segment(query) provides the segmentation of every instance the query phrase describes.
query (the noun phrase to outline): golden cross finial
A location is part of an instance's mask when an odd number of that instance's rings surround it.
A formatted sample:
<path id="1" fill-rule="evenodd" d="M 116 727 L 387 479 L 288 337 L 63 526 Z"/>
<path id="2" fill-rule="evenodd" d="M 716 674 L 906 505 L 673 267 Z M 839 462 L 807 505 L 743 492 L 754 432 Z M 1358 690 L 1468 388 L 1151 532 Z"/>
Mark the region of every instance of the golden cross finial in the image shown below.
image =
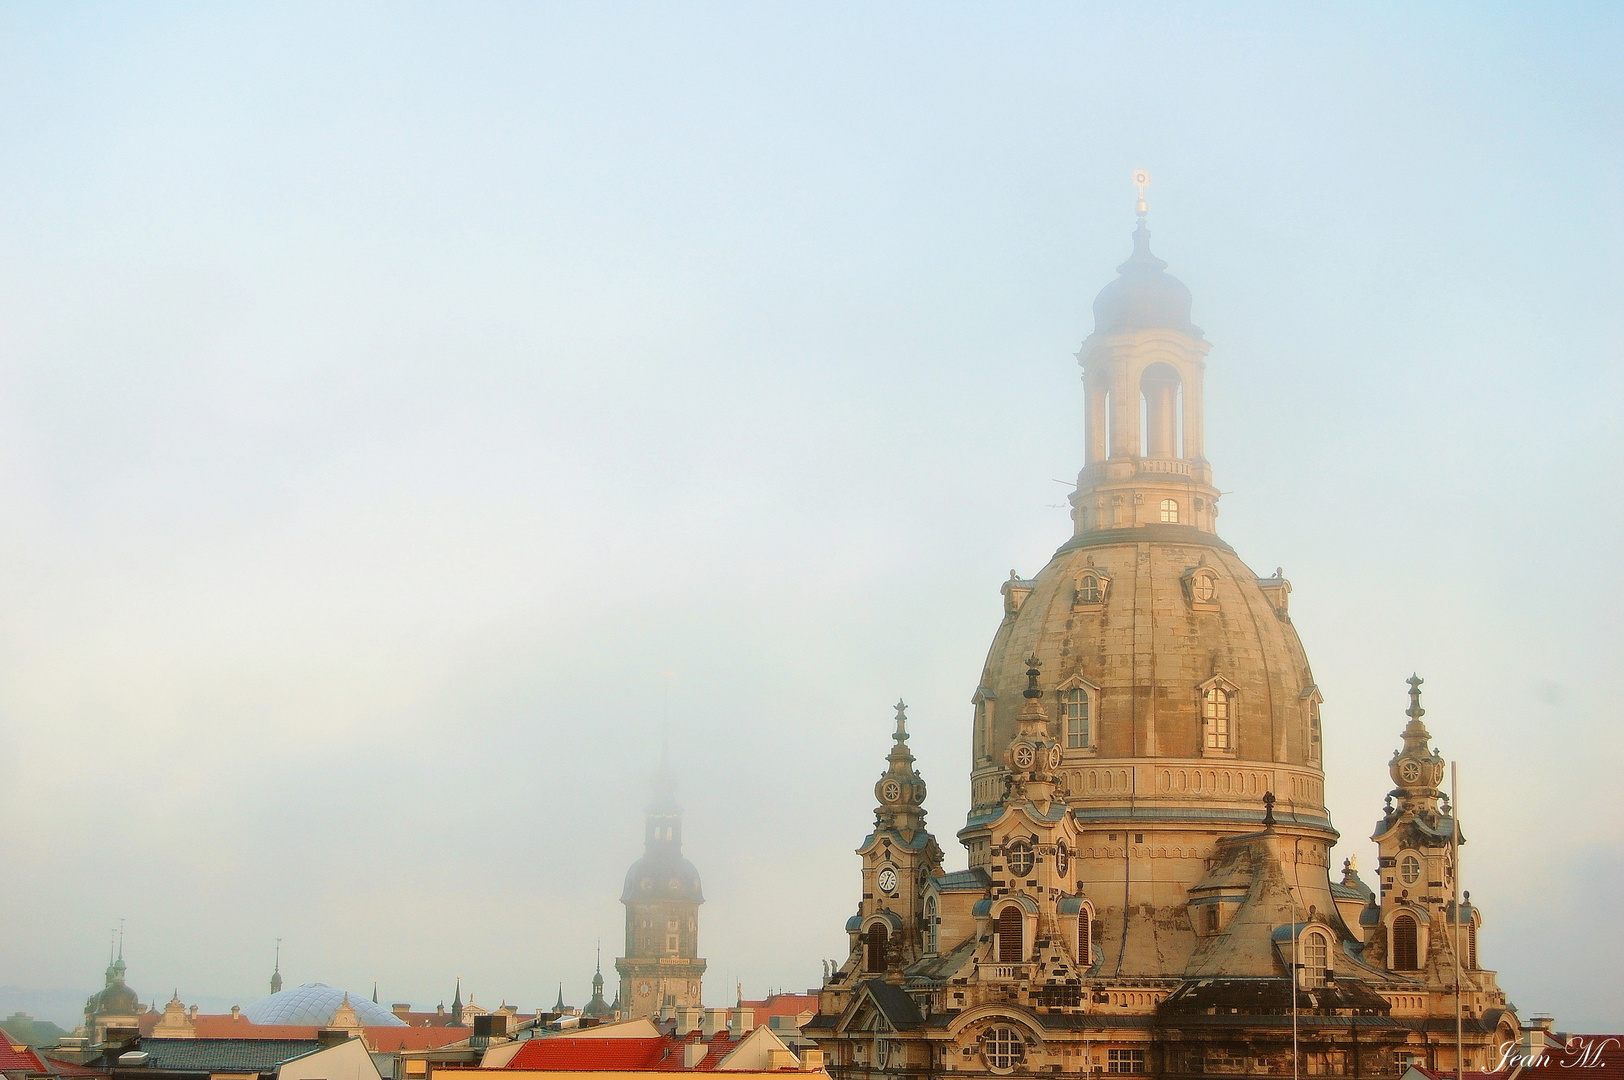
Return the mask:
<path id="1" fill-rule="evenodd" d="M 1151 177 L 1147 170 L 1139 169 L 1133 173 L 1133 182 L 1138 190 L 1138 200 L 1136 206 L 1136 212 L 1138 216 L 1143 217 L 1148 213 L 1148 206 L 1145 196 L 1146 189 L 1151 181 Z"/>

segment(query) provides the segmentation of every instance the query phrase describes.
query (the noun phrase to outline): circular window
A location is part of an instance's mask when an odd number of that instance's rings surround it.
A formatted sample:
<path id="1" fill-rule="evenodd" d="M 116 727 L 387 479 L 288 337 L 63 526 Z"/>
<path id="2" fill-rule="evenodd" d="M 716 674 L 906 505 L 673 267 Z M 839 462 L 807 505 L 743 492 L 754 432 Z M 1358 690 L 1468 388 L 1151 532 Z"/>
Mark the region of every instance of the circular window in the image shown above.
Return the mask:
<path id="1" fill-rule="evenodd" d="M 1420 876 L 1420 861 L 1415 855 L 1407 854 L 1400 861 L 1400 875 L 1405 884 L 1414 884 Z"/>
<path id="2" fill-rule="evenodd" d="M 1035 752 L 1033 747 L 1026 743 L 1019 743 L 1013 751 L 1013 761 L 1017 768 L 1024 769 L 1030 768 L 1035 760 Z"/>
<path id="3" fill-rule="evenodd" d="M 1007 852 L 1009 870 L 1015 877 L 1024 877 L 1031 873 L 1035 864 L 1035 856 L 1030 844 L 1024 840 L 1018 840 L 1008 845 Z"/>
<path id="4" fill-rule="evenodd" d="M 1025 1043 L 1021 1033 L 1012 1027 L 1001 1025 L 988 1029 L 982 1037 L 983 1055 L 989 1067 L 995 1070 L 1008 1071 L 1013 1069 L 1025 1060 Z"/>

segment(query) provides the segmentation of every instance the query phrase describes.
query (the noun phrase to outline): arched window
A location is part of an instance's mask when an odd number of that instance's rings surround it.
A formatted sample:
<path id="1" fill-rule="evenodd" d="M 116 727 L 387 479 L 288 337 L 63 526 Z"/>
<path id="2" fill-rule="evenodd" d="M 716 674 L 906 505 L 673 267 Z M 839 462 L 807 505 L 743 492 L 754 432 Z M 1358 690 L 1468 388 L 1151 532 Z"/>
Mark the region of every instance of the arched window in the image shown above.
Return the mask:
<path id="1" fill-rule="evenodd" d="M 1077 587 L 1077 599 L 1079 603 L 1091 604 L 1100 603 L 1102 594 L 1098 577 L 1092 574 L 1086 574 L 1080 580 Z"/>
<path id="2" fill-rule="evenodd" d="M 1160 508 L 1160 518 L 1163 523 L 1179 523 L 1179 507 L 1176 500 L 1169 498 L 1161 501 Z"/>
<path id="3" fill-rule="evenodd" d="M 1392 946 L 1390 967 L 1394 970 L 1411 971 L 1419 969 L 1418 954 L 1418 931 L 1415 919 L 1407 914 L 1400 914 L 1393 921 L 1391 931 Z"/>
<path id="4" fill-rule="evenodd" d="M 1302 972 L 1302 985 L 1311 988 L 1324 986 L 1329 965 L 1329 942 L 1324 935 L 1314 932 L 1304 933 L 1300 940 Z"/>
<path id="5" fill-rule="evenodd" d="M 1470 970 L 1478 970 L 1477 935 L 1477 928 L 1475 923 L 1467 922 L 1465 929 L 1465 967 Z"/>
<path id="6" fill-rule="evenodd" d="M 1090 746 L 1090 721 L 1089 700 L 1087 692 L 1083 687 L 1075 687 L 1066 691 L 1064 700 L 1067 744 L 1068 748 L 1086 748 Z"/>
<path id="7" fill-rule="evenodd" d="M 926 898 L 924 909 L 924 928 L 925 946 L 927 953 L 934 954 L 938 951 L 937 916 L 937 907 L 934 895 Z"/>
<path id="8" fill-rule="evenodd" d="M 1079 966 L 1086 968 L 1092 965 L 1092 942 L 1091 937 L 1092 925 L 1091 914 L 1087 908 L 1083 908 L 1080 912 L 1078 918 L 1078 937 L 1077 960 Z"/>
<path id="9" fill-rule="evenodd" d="M 997 953 L 999 963 L 1018 963 L 1024 960 L 1023 933 L 1023 916 L 1020 908 L 1010 904 L 1001 910 L 997 923 Z"/>
<path id="10" fill-rule="evenodd" d="M 868 929 L 865 940 L 866 948 L 866 970 L 870 972 L 882 972 L 886 970 L 886 955 L 889 936 L 883 923 L 875 922 Z"/>
<path id="11" fill-rule="evenodd" d="M 1230 694 L 1221 686 L 1212 686 L 1205 692 L 1203 710 L 1206 749 L 1227 750 L 1231 748 L 1230 709 Z"/>

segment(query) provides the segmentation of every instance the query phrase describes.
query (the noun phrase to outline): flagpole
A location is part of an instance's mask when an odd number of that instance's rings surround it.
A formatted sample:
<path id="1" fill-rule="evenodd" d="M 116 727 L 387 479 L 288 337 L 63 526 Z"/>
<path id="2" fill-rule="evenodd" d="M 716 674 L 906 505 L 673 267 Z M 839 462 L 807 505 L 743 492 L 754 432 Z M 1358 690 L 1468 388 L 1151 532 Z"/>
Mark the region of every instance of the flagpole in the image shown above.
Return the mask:
<path id="1" fill-rule="evenodd" d="M 1464 1080 L 1463 1053 L 1462 984 L 1460 953 L 1460 931 L 1462 914 L 1460 904 L 1460 813 L 1457 763 L 1451 762 L 1451 807 L 1453 819 L 1451 828 L 1453 940 L 1455 979 L 1456 1080 Z"/>

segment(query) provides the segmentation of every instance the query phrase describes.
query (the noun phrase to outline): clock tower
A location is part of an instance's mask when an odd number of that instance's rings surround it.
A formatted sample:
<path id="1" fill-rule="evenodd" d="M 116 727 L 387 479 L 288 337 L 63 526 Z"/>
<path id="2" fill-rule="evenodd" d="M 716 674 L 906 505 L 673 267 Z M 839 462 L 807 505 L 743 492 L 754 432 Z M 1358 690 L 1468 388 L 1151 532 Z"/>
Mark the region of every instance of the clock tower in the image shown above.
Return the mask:
<path id="1" fill-rule="evenodd" d="M 900 701 L 896 705 L 896 724 L 886 769 L 874 788 L 877 801 L 874 827 L 856 853 L 862 858 L 862 898 L 858 912 L 847 923 L 852 949 L 843 969 L 862 978 L 900 978 L 900 971 L 924 955 L 927 920 L 924 905 L 926 885 L 941 870 L 942 852 L 933 836 L 924 827 L 926 785 L 914 766 L 915 759 L 907 747 L 906 704 Z"/>
<path id="2" fill-rule="evenodd" d="M 615 961 L 620 978 L 619 999 L 628 1018 L 658 1016 L 663 1009 L 702 1005 L 702 979 L 707 963 L 697 955 L 697 910 L 703 899 L 699 874 L 681 852 L 682 813 L 675 801 L 668 763 L 663 759 L 645 815 L 645 852 L 627 872 L 621 900 L 626 909 L 625 955 Z"/>

